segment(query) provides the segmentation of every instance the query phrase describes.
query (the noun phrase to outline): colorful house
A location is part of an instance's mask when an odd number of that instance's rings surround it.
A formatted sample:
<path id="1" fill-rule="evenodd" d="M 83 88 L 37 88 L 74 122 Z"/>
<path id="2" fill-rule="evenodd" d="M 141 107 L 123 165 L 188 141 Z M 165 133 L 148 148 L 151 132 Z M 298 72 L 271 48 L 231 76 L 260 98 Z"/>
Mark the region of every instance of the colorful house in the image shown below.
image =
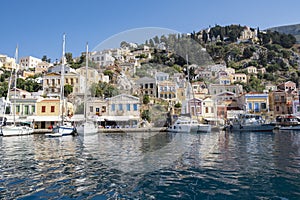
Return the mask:
<path id="1" fill-rule="evenodd" d="M 269 98 L 268 94 L 262 93 L 251 92 L 243 95 L 242 96 L 243 101 L 241 102 L 244 102 L 244 105 L 242 105 L 246 112 L 251 113 L 267 113 L 269 110 Z"/>

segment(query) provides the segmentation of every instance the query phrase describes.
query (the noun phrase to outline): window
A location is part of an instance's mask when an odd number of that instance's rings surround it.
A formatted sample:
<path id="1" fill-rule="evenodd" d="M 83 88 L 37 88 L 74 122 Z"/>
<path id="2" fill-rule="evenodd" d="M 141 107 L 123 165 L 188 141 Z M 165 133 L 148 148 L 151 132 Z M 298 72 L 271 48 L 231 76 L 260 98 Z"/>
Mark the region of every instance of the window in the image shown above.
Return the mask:
<path id="1" fill-rule="evenodd" d="M 55 106 L 51 106 L 51 111 L 52 113 L 55 112 Z"/>
<path id="2" fill-rule="evenodd" d="M 297 106 L 296 108 L 297 112 L 300 112 L 300 106 Z"/>
<path id="3" fill-rule="evenodd" d="M 133 110 L 136 111 L 138 110 L 138 105 L 137 104 L 133 104 Z"/>
<path id="4" fill-rule="evenodd" d="M 248 109 L 251 110 L 252 110 L 252 103 L 248 103 Z"/>
<path id="5" fill-rule="evenodd" d="M 127 104 L 126 109 L 127 107 L 127 111 L 130 111 L 130 104 Z"/>
<path id="6" fill-rule="evenodd" d="M 18 104 L 16 107 L 16 112 L 19 113 L 20 111 L 20 106 Z"/>
<path id="7" fill-rule="evenodd" d="M 123 109 L 123 104 L 119 104 L 119 106 L 118 107 L 121 112 Z"/>
<path id="8" fill-rule="evenodd" d="M 31 107 L 32 113 L 35 113 L 35 106 L 33 106 Z"/>
<path id="9" fill-rule="evenodd" d="M 27 105 L 25 105 L 25 109 L 24 114 L 27 115 L 29 114 L 29 106 Z"/>
<path id="10" fill-rule="evenodd" d="M 42 113 L 45 113 L 46 111 L 46 106 L 42 106 Z"/>
<path id="11" fill-rule="evenodd" d="M 152 90 L 153 86 L 153 83 L 150 83 L 150 87 Z"/>
<path id="12" fill-rule="evenodd" d="M 102 106 L 102 113 L 106 112 L 106 106 Z"/>
<path id="13" fill-rule="evenodd" d="M 90 106 L 90 112 L 93 113 L 93 106 Z"/>
<path id="14" fill-rule="evenodd" d="M 260 111 L 259 104 L 260 103 L 254 103 L 254 106 L 255 112 L 259 112 Z"/>
<path id="15" fill-rule="evenodd" d="M 206 107 L 205 110 L 206 113 L 208 113 L 208 107 Z"/>
<path id="16" fill-rule="evenodd" d="M 279 112 L 279 106 L 276 106 L 276 111 Z"/>
<path id="17" fill-rule="evenodd" d="M 112 111 L 115 111 L 115 104 L 112 104 L 111 107 Z"/>
<path id="18" fill-rule="evenodd" d="M 266 103 L 261 103 L 261 109 L 266 109 Z"/>

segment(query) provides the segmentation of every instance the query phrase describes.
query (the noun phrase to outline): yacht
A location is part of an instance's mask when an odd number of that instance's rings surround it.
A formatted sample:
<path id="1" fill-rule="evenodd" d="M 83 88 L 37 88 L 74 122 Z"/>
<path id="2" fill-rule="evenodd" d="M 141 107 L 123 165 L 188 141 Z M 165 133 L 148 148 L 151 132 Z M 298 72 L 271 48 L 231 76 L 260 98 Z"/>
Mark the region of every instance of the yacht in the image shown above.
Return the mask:
<path id="1" fill-rule="evenodd" d="M 202 133 L 200 132 L 206 133 L 211 132 L 211 125 L 209 124 L 204 124 L 200 123 L 196 120 L 189 117 L 185 117 L 181 116 L 182 117 L 178 117 L 174 124 L 169 127 L 168 127 L 167 131 L 171 132 L 175 132 L 194 133 Z"/>
<path id="2" fill-rule="evenodd" d="M 275 124 L 273 123 L 266 123 L 264 119 L 263 119 L 261 115 L 253 114 L 239 114 L 238 118 L 230 122 L 229 126 L 226 128 L 229 130 L 235 132 L 233 131 L 240 132 L 272 132 L 275 127 Z"/>

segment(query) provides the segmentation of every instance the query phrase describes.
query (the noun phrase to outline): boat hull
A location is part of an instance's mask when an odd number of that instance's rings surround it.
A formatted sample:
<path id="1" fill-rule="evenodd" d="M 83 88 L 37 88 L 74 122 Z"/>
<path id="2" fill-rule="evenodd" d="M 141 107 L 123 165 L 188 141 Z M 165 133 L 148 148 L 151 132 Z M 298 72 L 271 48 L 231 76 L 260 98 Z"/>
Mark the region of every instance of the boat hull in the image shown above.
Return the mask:
<path id="1" fill-rule="evenodd" d="M 282 126 L 278 127 L 279 130 L 286 131 L 300 131 L 300 125 L 296 125 L 294 126 Z"/>
<path id="2" fill-rule="evenodd" d="M 259 125 L 243 125 L 245 126 L 239 125 L 233 125 L 229 127 L 230 132 L 231 131 L 246 132 L 272 132 L 274 130 L 275 126 L 274 124 L 261 124 Z"/>
<path id="3" fill-rule="evenodd" d="M 74 135 L 76 132 L 76 128 L 72 126 L 64 125 L 60 126 L 58 126 L 54 128 L 53 127 L 52 133 L 50 133 L 46 134 L 46 136 L 53 137 L 59 137 L 69 135 Z"/>
<path id="4" fill-rule="evenodd" d="M 5 126 L 1 127 L 1 132 L 2 136 L 13 136 L 28 135 L 33 133 L 34 129 L 30 127 L 24 126 Z"/>
<path id="5" fill-rule="evenodd" d="M 191 125 L 187 125 L 183 124 L 181 125 L 173 125 L 173 126 L 168 128 L 167 131 L 171 132 L 182 133 L 198 133 L 202 132 L 204 133 L 211 132 L 211 125 L 205 124 Z"/>

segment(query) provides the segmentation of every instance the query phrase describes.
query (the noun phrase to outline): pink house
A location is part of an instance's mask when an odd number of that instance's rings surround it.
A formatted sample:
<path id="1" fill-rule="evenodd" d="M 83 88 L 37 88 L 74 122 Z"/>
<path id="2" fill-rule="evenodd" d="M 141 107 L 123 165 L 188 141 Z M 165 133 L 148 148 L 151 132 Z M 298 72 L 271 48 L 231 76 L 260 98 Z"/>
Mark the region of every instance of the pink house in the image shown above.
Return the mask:
<path id="1" fill-rule="evenodd" d="M 295 93 L 295 92 L 297 93 L 296 83 L 295 83 L 291 81 L 287 81 L 287 82 L 281 84 L 277 86 L 278 89 L 283 90 L 286 92 Z"/>

